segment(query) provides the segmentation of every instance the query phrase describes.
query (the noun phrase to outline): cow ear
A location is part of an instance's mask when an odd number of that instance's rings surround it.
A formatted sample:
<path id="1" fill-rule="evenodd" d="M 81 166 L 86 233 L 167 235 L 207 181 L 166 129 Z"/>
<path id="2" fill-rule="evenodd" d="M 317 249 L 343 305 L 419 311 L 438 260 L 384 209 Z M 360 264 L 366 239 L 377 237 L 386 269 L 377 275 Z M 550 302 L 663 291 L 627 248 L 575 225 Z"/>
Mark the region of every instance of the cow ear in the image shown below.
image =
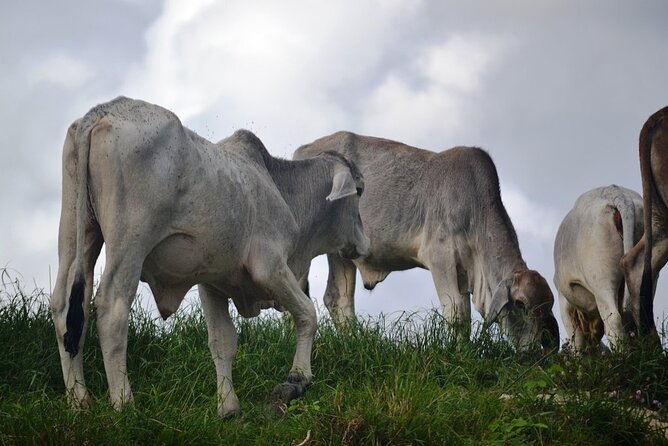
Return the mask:
<path id="1" fill-rule="evenodd" d="M 500 282 L 493 295 L 485 316 L 485 322 L 489 324 L 495 321 L 505 306 L 511 302 L 511 289 L 513 282 L 513 277 Z"/>
<path id="2" fill-rule="evenodd" d="M 349 169 L 345 168 L 337 169 L 337 170 L 333 178 L 332 190 L 326 198 L 329 201 L 334 201 L 357 193 L 356 185 Z"/>

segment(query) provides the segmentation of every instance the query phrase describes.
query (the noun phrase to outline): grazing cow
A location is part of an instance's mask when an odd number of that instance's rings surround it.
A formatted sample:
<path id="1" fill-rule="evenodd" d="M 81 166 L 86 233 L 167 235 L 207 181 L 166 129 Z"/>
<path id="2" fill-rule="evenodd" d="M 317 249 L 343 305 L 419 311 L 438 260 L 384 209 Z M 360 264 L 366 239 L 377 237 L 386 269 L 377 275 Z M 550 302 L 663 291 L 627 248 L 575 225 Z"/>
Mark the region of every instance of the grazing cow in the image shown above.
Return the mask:
<path id="1" fill-rule="evenodd" d="M 622 267 L 628 288 L 632 297 L 636 296 L 639 303 L 639 315 L 635 322 L 643 334 L 648 334 L 658 341 L 653 312 L 653 302 L 656 284 L 659 273 L 668 260 L 668 208 L 667 204 L 668 194 L 668 107 L 664 107 L 648 118 L 641 130 L 639 140 L 639 152 L 644 210 L 644 235 L 636 245 L 622 259 Z"/>
<path id="2" fill-rule="evenodd" d="M 197 283 L 208 328 L 208 342 L 215 364 L 218 388 L 218 413 L 222 416 L 239 410 L 239 401 L 233 390 L 231 368 L 236 351 L 237 337 L 227 304 L 232 299 L 242 317 L 256 316 L 262 308 L 283 307 L 293 315 L 297 333 L 296 353 L 287 382 L 277 387 L 274 396 L 283 403 L 302 394 L 312 379 L 310 357 L 316 326 L 316 311 L 310 299 L 301 291 L 297 279 L 305 274 L 313 257 L 323 253 L 336 253 L 351 258 L 367 252 L 369 241 L 363 233 L 357 204 L 363 187 L 360 171 L 338 154 L 329 154 L 312 160 L 297 162 L 272 158 L 255 135 L 242 130 L 215 145 L 182 126 L 177 116 L 158 106 L 122 97 L 96 107 L 69 128 L 63 151 L 63 198 L 59 237 L 59 272 L 51 304 L 66 387 L 76 406 L 91 403 L 84 382 L 82 354 L 93 284 L 93 267 L 104 242 L 106 249 L 106 263 L 94 303 L 97 309 L 97 325 L 112 405 L 117 408 L 133 400 L 126 370 L 127 329 L 130 305 L 140 280 L 148 282 L 163 319 L 176 311 L 188 289 Z"/>
<path id="3" fill-rule="evenodd" d="M 476 308 L 488 324 L 498 320 L 504 332 L 519 349 L 526 350 L 539 346 L 538 340 L 546 347 L 558 346 L 558 325 L 552 313 L 554 298 L 547 282 L 538 272 L 528 269 L 522 257 L 514 228 L 501 200 L 498 178 L 494 163 L 486 152 L 477 148 L 459 147 L 437 153 L 411 147 L 397 142 L 345 132 L 339 132 L 301 147 L 294 154 L 295 159 L 303 159 L 329 151 L 337 151 L 355 163 L 365 177 L 366 191 L 360 202 L 360 212 L 371 246 L 369 255 L 353 262 L 335 255 L 327 256 L 330 270 L 324 301 L 336 323 L 341 324 L 354 316 L 354 294 L 355 266 L 359 269 L 366 289 L 372 289 L 392 271 L 421 267 L 431 271 L 446 322 L 461 324 L 462 336 L 467 339 L 470 331 L 470 293 Z"/>
<path id="4" fill-rule="evenodd" d="M 573 208 L 565 217 L 559 228 L 555 239 L 554 252 L 555 273 L 554 283 L 558 291 L 562 318 L 567 331 L 567 342 L 577 353 L 593 347 L 598 347 L 604 333 L 613 347 L 625 337 L 623 319 L 628 320 L 636 307 L 630 302 L 620 264 L 621 256 L 632 248 L 642 235 L 642 200 L 639 194 L 629 189 L 613 185 L 594 189 L 583 194 L 577 199 Z"/>

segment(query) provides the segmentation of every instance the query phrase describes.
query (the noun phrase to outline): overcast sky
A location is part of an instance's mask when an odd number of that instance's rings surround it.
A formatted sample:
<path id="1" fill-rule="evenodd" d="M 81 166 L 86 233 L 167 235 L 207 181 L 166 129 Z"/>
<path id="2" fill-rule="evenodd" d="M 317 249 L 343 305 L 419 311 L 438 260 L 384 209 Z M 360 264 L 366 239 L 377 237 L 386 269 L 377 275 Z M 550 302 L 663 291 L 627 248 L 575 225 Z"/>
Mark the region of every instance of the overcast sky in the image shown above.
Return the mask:
<path id="1" fill-rule="evenodd" d="M 121 94 L 159 104 L 174 111 L 188 127 L 214 142 L 243 127 L 255 131 L 273 155 L 287 157 L 300 145 L 341 129 L 393 139 L 437 152 L 458 145 L 477 145 L 489 151 L 498 167 L 504 201 L 517 230 L 525 260 L 553 283 L 552 247 L 558 224 L 580 194 L 594 187 L 615 183 L 640 191 L 637 134 L 648 116 L 668 103 L 668 4 L 664 1 L 446 1 L 390 0 L 284 1 L 58 1 L 0 2 L 0 248 L 0 264 L 20 273 L 28 283 L 49 289 L 49 267 L 53 283 L 57 268 L 57 234 L 61 195 L 61 152 L 67 126 L 93 106 Z M 439 303 L 428 271 L 394 272 L 371 293 L 358 287 L 357 310 L 367 314 L 429 308 Z M 311 286 L 320 303 L 327 273 L 324 259 L 315 261 Z M 659 317 L 668 305 L 668 279 L 662 278 L 656 296 Z"/>

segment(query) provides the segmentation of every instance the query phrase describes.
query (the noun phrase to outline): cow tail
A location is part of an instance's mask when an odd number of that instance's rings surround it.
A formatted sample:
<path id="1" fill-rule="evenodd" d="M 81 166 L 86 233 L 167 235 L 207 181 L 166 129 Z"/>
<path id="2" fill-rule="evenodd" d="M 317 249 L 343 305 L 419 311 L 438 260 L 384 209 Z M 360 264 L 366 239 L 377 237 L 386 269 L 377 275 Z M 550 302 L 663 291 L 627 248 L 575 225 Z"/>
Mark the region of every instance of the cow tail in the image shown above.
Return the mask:
<path id="1" fill-rule="evenodd" d="M 76 215 L 76 242 L 74 268 L 75 266 L 74 278 L 69 299 L 68 309 L 66 319 L 66 326 L 67 330 L 64 336 L 64 347 L 71 357 L 75 357 L 79 350 L 79 346 L 83 331 L 85 319 L 84 308 L 85 280 L 84 269 L 85 233 L 89 212 L 88 169 L 92 127 L 100 116 L 93 110 L 83 118 L 75 137 L 75 147 L 77 159 L 77 170 L 76 177 L 78 181 L 77 188 Z"/>
<path id="2" fill-rule="evenodd" d="M 654 291 L 653 287 L 652 258 L 652 248 L 653 244 L 652 223 L 653 201 L 662 199 L 657 190 L 651 164 L 651 158 L 652 138 L 655 130 L 659 123 L 658 120 L 650 118 L 641 131 L 639 144 L 640 154 L 641 171 L 647 180 L 643 183 L 644 229 L 645 242 L 644 251 L 644 268 L 639 292 L 640 298 L 639 306 L 640 314 L 640 328 L 644 333 L 648 333 L 653 330 L 654 326 L 653 313 L 653 299 Z"/>
<path id="3" fill-rule="evenodd" d="M 622 237 L 623 245 L 623 254 L 627 253 L 633 248 L 635 239 L 635 226 L 636 212 L 634 201 L 623 193 L 618 195 L 614 201 L 614 205 L 619 215 L 619 220 L 615 215 L 615 224 L 619 233 Z M 626 314 L 631 307 L 629 287 L 622 283 L 623 289 L 622 308 Z"/>

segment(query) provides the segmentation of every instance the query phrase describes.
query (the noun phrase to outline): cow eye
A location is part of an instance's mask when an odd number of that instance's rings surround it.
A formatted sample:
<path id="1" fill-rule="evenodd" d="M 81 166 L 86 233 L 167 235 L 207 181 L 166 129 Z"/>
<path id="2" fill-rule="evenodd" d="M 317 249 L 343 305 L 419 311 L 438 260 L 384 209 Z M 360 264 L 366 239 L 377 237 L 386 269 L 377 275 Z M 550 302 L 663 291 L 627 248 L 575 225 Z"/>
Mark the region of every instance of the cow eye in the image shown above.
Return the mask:
<path id="1" fill-rule="evenodd" d="M 361 196 L 363 192 L 363 189 L 361 187 L 357 187 L 356 190 L 358 196 Z"/>

